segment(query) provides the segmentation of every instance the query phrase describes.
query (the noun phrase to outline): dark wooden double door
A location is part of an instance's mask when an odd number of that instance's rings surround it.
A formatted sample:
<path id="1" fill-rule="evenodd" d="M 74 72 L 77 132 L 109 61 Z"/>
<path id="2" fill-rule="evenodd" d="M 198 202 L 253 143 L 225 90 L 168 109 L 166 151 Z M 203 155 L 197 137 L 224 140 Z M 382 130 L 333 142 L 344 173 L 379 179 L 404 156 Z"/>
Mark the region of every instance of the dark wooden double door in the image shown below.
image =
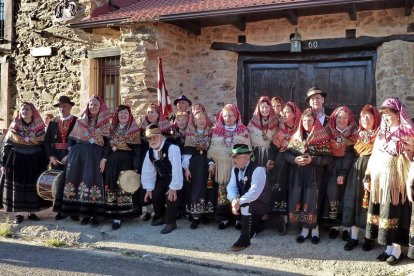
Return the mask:
<path id="1" fill-rule="evenodd" d="M 326 106 L 333 108 L 343 105 L 348 106 L 357 117 L 363 106 L 368 103 L 376 105 L 374 69 L 375 65 L 375 52 L 367 51 L 363 52 L 324 55 L 276 56 L 272 57 L 241 55 L 239 61 L 237 101 L 246 123 L 251 117 L 259 96 L 279 96 L 285 101 L 293 100 L 303 109 L 309 106 L 305 101 L 307 90 L 315 85 L 328 94 L 325 102 Z"/>

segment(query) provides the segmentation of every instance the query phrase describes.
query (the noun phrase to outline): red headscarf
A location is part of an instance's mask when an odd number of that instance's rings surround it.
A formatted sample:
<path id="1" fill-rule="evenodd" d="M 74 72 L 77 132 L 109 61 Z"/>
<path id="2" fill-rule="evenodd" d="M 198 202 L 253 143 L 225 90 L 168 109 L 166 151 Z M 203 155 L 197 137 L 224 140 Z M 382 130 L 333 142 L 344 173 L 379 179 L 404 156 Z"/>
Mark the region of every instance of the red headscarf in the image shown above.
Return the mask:
<path id="1" fill-rule="evenodd" d="M 235 114 L 236 118 L 236 134 L 240 134 L 244 133 L 248 131 L 246 126 L 242 123 L 242 120 L 241 115 L 237 106 L 238 105 L 232 104 L 228 104 L 223 107 L 223 109 L 217 114 L 216 119 L 216 121 L 213 133 L 214 135 L 224 137 L 225 135 L 225 125 L 223 115 L 223 110 L 230 110 Z"/>
<path id="2" fill-rule="evenodd" d="M 278 117 L 274 111 L 272 107 L 270 99 L 266 96 L 261 96 L 258 101 L 254 112 L 252 117 L 250 121 L 250 124 L 257 128 L 261 130 L 267 130 L 265 129 L 274 130 L 278 125 Z M 260 112 L 260 104 L 264 102 L 266 103 L 270 106 L 268 121 L 268 125 L 264 126 L 262 122 L 262 116 Z"/>
<path id="3" fill-rule="evenodd" d="M 281 152 L 285 151 L 290 140 L 292 135 L 296 132 L 300 124 L 301 120 L 301 114 L 302 114 L 300 109 L 294 102 L 290 101 L 285 104 L 285 108 L 287 106 L 291 109 L 295 116 L 293 128 L 289 128 L 283 121 L 284 120 L 280 120 L 279 125 L 279 127 L 276 132 L 273 139 L 273 144 L 277 146 Z"/>
<path id="4" fill-rule="evenodd" d="M 171 129 L 171 125 L 169 121 L 166 117 L 161 114 L 161 110 L 158 104 L 151 103 L 148 108 L 151 108 L 155 110 L 158 115 L 158 124 L 157 124 L 163 134 L 169 134 Z M 142 132 L 145 132 L 146 127 L 150 124 L 151 124 L 149 120 L 147 115 L 145 115 L 145 117 L 141 123 L 139 127 Z"/>
<path id="5" fill-rule="evenodd" d="M 133 117 L 132 112 L 130 107 L 126 105 L 119 105 L 119 106 L 113 116 L 112 119 L 111 136 L 114 137 L 114 133 L 116 130 L 120 122 L 119 121 L 119 112 L 123 110 L 127 110 L 129 114 L 129 116 L 128 120 L 126 124 L 126 132 L 123 138 L 126 142 L 131 143 L 140 143 L 140 139 L 138 134 L 140 130 L 138 126 Z"/>

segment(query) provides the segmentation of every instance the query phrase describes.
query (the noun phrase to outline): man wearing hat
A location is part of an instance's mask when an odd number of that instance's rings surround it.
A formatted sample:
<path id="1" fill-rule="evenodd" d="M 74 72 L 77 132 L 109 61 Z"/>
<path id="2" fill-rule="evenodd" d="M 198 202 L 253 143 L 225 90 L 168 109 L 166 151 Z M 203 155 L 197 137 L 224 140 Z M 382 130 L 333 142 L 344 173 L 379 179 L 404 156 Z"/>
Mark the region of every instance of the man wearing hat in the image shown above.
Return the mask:
<path id="1" fill-rule="evenodd" d="M 68 137 L 76 122 L 77 118 L 71 114 L 71 110 L 74 104 L 68 96 L 61 96 L 53 106 L 59 108 L 59 116 L 50 121 L 44 140 L 44 145 L 47 156 L 49 159 L 53 169 L 58 170 L 64 170 L 64 166 L 67 160 L 68 150 Z M 58 183 L 56 189 L 57 192 L 53 211 L 58 213 L 54 219 L 59 220 L 66 217 L 60 214 L 60 207 L 61 199 L 63 196 L 63 188 L 64 183 Z"/>
<path id="2" fill-rule="evenodd" d="M 151 225 L 154 226 L 165 225 L 161 232 L 163 235 L 171 232 L 177 228 L 176 221 L 178 206 L 178 195 L 177 191 L 181 190 L 183 185 L 183 175 L 181 165 L 181 156 L 179 147 L 168 142 L 162 134 L 161 130 L 156 124 L 151 124 L 146 127 L 145 136 L 148 140 L 150 147 L 146 154 L 143 164 L 141 176 L 141 183 L 146 191 L 144 199 L 145 202 L 152 200 L 154 211 L 154 216 Z"/>
<path id="3" fill-rule="evenodd" d="M 328 109 L 330 108 L 325 108 L 324 103 L 327 96 L 327 94 L 326 93 L 321 91 L 318 87 L 313 87 L 308 90 L 307 94 L 306 101 L 314 111 L 316 113 L 319 120 L 324 127 L 328 122 L 329 121 L 329 117 L 333 111 L 334 110 Z"/>
<path id="4" fill-rule="evenodd" d="M 270 211 L 270 188 L 266 181 L 266 168 L 255 165 L 250 159 L 252 152 L 246 144 L 235 144 L 232 149 L 232 155 L 235 165 L 232 170 L 230 180 L 227 186 L 227 198 L 231 203 L 233 215 L 237 215 L 241 214 L 241 221 L 242 225 L 241 234 L 238 240 L 234 244 L 231 249 L 234 251 L 239 251 L 247 248 L 250 244 L 250 239 L 264 228 L 262 217 Z"/>
<path id="5" fill-rule="evenodd" d="M 177 112 L 187 112 L 189 115 L 190 113 L 189 107 L 193 104 L 192 103 L 185 95 L 181 95 L 176 99 L 175 99 L 173 103 L 177 108 Z M 173 123 L 175 120 L 176 114 L 174 114 L 169 118 Z"/>

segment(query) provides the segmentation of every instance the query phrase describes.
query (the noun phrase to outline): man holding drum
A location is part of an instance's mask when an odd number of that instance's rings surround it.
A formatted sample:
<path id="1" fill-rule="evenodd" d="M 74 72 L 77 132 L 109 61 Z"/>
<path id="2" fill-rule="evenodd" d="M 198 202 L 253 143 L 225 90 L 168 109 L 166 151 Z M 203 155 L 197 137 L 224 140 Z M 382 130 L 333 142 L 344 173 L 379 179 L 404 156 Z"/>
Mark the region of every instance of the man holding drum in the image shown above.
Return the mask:
<path id="1" fill-rule="evenodd" d="M 74 104 L 68 96 L 61 96 L 53 106 L 59 108 L 59 116 L 50 121 L 44 140 L 44 148 L 53 170 L 63 171 L 67 159 L 68 151 L 68 137 L 76 122 L 77 118 L 71 114 L 71 110 Z M 66 217 L 60 214 L 61 199 L 62 201 L 64 183 L 56 182 L 55 186 L 56 196 L 55 203 L 53 209 L 54 212 L 58 212 L 55 218 L 57 221 Z M 65 179 L 62 176 L 61 179 Z"/>
<path id="2" fill-rule="evenodd" d="M 145 137 L 147 137 L 150 147 L 145 157 L 142 169 L 141 180 L 143 187 L 146 191 L 144 201 L 147 202 L 152 199 L 155 214 L 151 224 L 153 226 L 158 226 L 164 224 L 166 226 L 160 231 L 163 235 L 171 232 L 177 228 L 176 220 L 178 205 L 177 190 L 181 190 L 183 185 L 183 176 L 181 166 L 181 158 L 180 149 L 175 145 L 169 143 L 162 134 L 160 129 L 156 124 L 152 124 L 146 127 Z"/>

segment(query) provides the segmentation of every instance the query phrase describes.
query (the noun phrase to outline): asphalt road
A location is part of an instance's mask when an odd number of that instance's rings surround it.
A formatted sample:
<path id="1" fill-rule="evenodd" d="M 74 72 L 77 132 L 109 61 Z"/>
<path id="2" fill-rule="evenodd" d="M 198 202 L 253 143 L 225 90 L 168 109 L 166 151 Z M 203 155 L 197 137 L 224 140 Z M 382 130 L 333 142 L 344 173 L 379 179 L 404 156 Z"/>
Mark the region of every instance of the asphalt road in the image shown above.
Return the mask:
<path id="1" fill-rule="evenodd" d="M 239 275 L 237 271 L 228 271 L 221 269 L 203 266 L 197 266 L 186 263 L 178 262 L 170 262 L 148 255 L 131 255 L 119 253 L 104 252 L 88 249 L 63 249 L 38 246 L 26 243 L 11 241 L 0 241 L 0 275 L 5 275 L 9 276 L 18 275 L 82 275 Z"/>

